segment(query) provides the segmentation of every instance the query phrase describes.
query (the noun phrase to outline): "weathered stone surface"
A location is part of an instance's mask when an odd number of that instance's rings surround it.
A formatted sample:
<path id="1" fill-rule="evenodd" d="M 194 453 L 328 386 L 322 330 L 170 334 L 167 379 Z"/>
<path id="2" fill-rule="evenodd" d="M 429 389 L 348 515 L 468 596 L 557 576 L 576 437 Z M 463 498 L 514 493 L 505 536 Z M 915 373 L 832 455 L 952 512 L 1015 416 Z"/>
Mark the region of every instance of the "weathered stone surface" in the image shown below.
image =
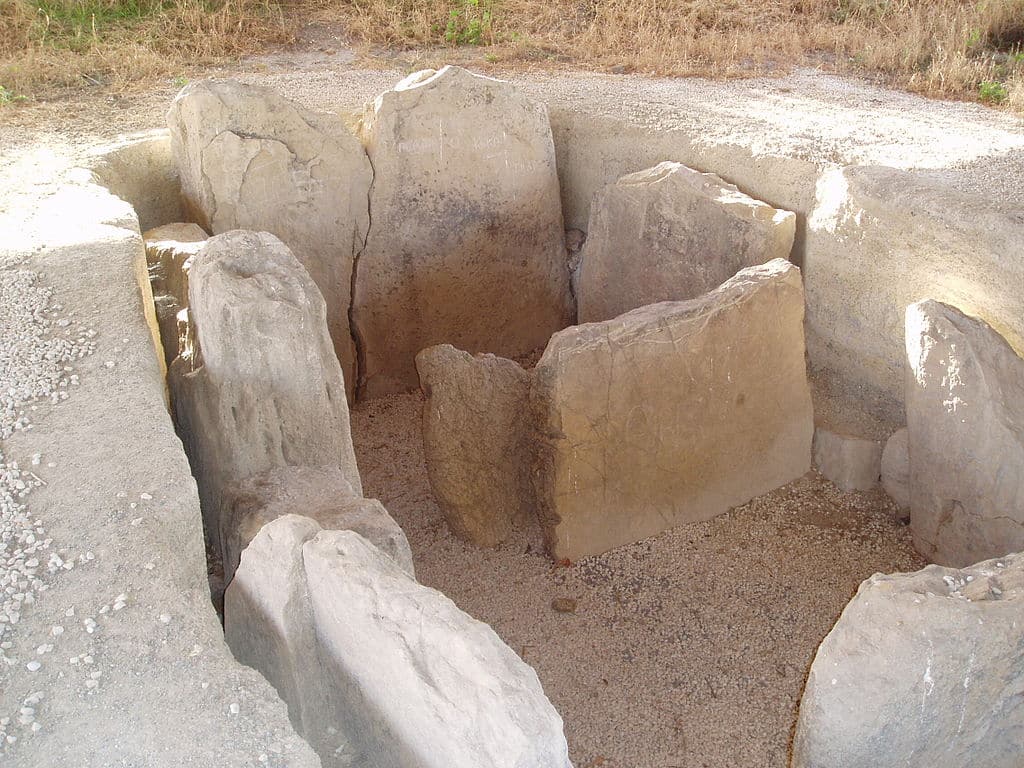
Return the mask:
<path id="1" fill-rule="evenodd" d="M 226 490 L 220 520 L 225 584 L 229 582 L 238 565 L 241 554 L 266 524 L 280 517 L 291 514 L 311 519 L 325 530 L 354 530 L 391 558 L 410 575 L 414 575 L 412 555 L 408 542 L 402 530 L 378 500 L 362 498 L 354 492 L 343 470 L 336 467 L 285 467 L 271 470 L 246 479 Z"/>
<path id="2" fill-rule="evenodd" d="M 575 559 L 649 536 L 676 524 L 707 519 L 800 476 L 810 468 L 813 414 L 804 360 L 802 289 L 799 270 L 784 259 L 745 269 L 710 294 L 688 302 L 662 303 L 637 309 L 609 321 L 570 328 L 554 336 L 537 367 L 532 395 L 541 430 L 535 478 L 541 519 L 555 557 Z"/>
<path id="3" fill-rule="evenodd" d="M 885 444 L 881 460 L 881 480 L 884 490 L 893 500 L 902 512 L 909 512 L 910 504 L 910 493 L 909 486 L 910 478 L 908 438 L 908 431 L 906 427 L 896 431 Z"/>
<path id="4" fill-rule="evenodd" d="M 792 768 L 865 768 L 897 764 L 911 768 L 959 768 L 974 765 L 990 768 L 1017 768 L 1021 763 L 1021 745 L 1024 741 L 1024 640 L 1024 558 L 1019 553 L 1000 560 L 990 560 L 961 571 L 932 566 L 912 574 L 876 575 L 865 581 L 817 652 L 802 700 L 794 744 Z"/>
<path id="5" fill-rule="evenodd" d="M 193 258 L 189 276 L 189 337 L 181 354 L 173 363 L 169 377 L 177 418 L 200 490 L 209 541 L 214 552 L 221 552 L 218 517 L 225 487 L 266 470 L 286 466 L 339 466 L 357 494 L 361 495 L 361 485 L 352 444 L 342 373 L 327 334 L 324 301 L 307 273 L 282 242 L 271 234 L 236 231 L 212 237 Z"/>
<path id="6" fill-rule="evenodd" d="M 884 396 L 894 423 L 903 423 L 904 375 L 904 316 L 906 307 L 924 297 L 949 302 L 989 323 L 1019 351 L 1024 349 L 1024 259 L 1019 258 L 1024 229 L 1019 206 L 984 195 L 959 192 L 939 174 L 878 167 L 855 167 L 824 173 L 818 184 L 816 209 L 809 218 L 804 270 L 807 294 L 808 346 L 813 368 L 829 370 L 840 380 L 869 390 L 865 397 Z"/>
<path id="7" fill-rule="evenodd" d="M 508 536 L 515 522 L 523 521 L 532 514 L 535 505 L 531 479 L 531 422 L 528 416 L 531 375 L 515 362 L 488 354 L 474 356 L 444 344 L 421 351 L 415 359 L 425 400 L 422 426 L 426 464 L 431 486 L 451 529 L 459 536 L 482 546 L 495 546 Z"/>
<path id="8" fill-rule="evenodd" d="M 187 304 L 187 277 L 190 259 L 199 249 L 208 236 L 198 225 L 190 223 L 172 223 L 155 228 L 143 233 L 160 337 L 168 367 L 179 353 L 178 314 Z"/>
<path id="9" fill-rule="evenodd" d="M 268 89 L 229 81 L 200 81 L 189 85 L 175 98 L 168 115 L 174 153 L 181 173 L 182 194 L 192 217 L 215 235 L 237 228 L 271 232 L 285 242 L 308 271 L 326 300 L 328 327 L 351 394 L 356 378 L 356 353 L 348 321 L 354 258 L 363 246 L 369 225 L 368 192 L 374 174 L 361 144 L 336 117 L 312 114 Z"/>
<path id="10" fill-rule="evenodd" d="M 794 242 L 796 219 L 794 213 L 775 209 L 746 195 L 714 174 L 701 173 L 676 162 L 663 162 L 652 168 L 624 176 L 601 190 L 592 207 L 587 239 L 583 252 L 578 293 L 579 322 L 604 321 L 646 304 L 692 299 L 712 290 L 743 268 L 779 258 L 788 258 Z"/>
<path id="11" fill-rule="evenodd" d="M 388 558 L 352 531 L 322 532 L 303 546 L 303 558 L 324 671 L 352 729 L 354 752 L 369 766 L 417 766 L 421 768 L 516 768 L 523 766 L 570 768 L 561 719 L 545 696 L 535 672 L 504 644 L 490 627 L 469 617 L 441 593 L 418 584 Z"/>
<path id="12" fill-rule="evenodd" d="M 870 490 L 877 485 L 881 471 L 881 459 L 883 447 L 881 442 L 843 435 L 820 427 L 814 430 L 813 457 L 815 465 L 821 473 L 843 491 Z"/>
<path id="13" fill-rule="evenodd" d="M 950 306 L 929 299 L 906 308 L 906 351 L 908 362 L 906 397 L 909 446 L 911 525 L 916 548 L 926 557 L 943 565 L 962 566 L 984 559 L 1024 550 L 1024 362 L 998 333 L 983 321 L 968 316 Z"/>
<path id="14" fill-rule="evenodd" d="M 571 322 L 572 307 L 554 151 L 546 108 L 520 95 L 509 83 L 471 74 L 453 66 L 418 72 L 380 96 L 364 118 L 362 133 L 375 174 L 370 201 L 374 221 L 355 278 L 354 323 L 365 353 L 361 381 L 368 397 L 416 387 L 415 355 L 425 347 L 448 342 L 461 349 L 516 357 L 544 345 L 552 333 Z"/>
<path id="15" fill-rule="evenodd" d="M 322 757 L 345 752 L 347 742 L 336 711 L 330 706 L 329 683 L 317 663 L 317 642 L 302 557 L 302 545 L 320 532 L 319 523 L 306 517 L 289 514 L 281 517 L 258 533 L 244 552 L 236 576 L 226 588 L 224 607 L 224 633 L 226 641 L 238 661 L 259 671 L 276 690 L 288 707 L 289 718 L 296 729 Z M 340 766 L 344 764 L 326 761 L 325 766 Z"/>

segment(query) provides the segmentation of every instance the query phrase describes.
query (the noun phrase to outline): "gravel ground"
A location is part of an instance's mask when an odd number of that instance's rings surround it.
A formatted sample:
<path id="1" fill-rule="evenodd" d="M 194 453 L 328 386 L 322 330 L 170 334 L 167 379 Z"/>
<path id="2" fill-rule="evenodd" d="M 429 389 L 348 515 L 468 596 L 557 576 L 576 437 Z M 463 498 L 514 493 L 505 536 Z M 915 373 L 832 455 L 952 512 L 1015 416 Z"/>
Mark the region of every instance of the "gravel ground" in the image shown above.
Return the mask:
<path id="1" fill-rule="evenodd" d="M 543 551 L 539 529 L 521 531 L 497 550 L 481 550 L 452 537 L 432 496 L 425 471 L 419 425 L 422 400 L 416 393 L 362 403 L 353 410 L 353 433 L 366 494 L 380 498 L 409 536 L 419 580 L 444 592 L 471 615 L 486 622 L 537 671 L 548 695 L 564 718 L 572 758 L 577 768 L 770 768 L 787 766 L 789 740 L 806 674 L 816 649 L 861 581 L 876 572 L 916 570 L 925 564 L 912 549 L 908 529 L 894 523 L 892 504 L 880 493 L 842 494 L 816 472 L 707 523 L 687 525 L 568 567 L 555 567 Z M 552 606 L 558 597 L 575 601 L 575 611 L 562 613 Z"/>

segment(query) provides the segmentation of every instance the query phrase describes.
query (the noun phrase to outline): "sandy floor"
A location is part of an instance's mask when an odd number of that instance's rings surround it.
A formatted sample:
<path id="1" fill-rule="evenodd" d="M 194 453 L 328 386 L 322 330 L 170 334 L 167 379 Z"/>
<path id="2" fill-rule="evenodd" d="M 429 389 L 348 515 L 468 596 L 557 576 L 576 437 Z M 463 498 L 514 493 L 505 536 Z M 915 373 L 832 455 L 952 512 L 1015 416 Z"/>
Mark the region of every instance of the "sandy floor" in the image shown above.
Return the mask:
<path id="1" fill-rule="evenodd" d="M 408 534 L 420 581 L 443 591 L 468 613 L 488 623 L 536 669 L 547 693 L 563 716 L 572 759 L 577 768 L 773 768 L 787 765 L 788 745 L 805 676 L 816 649 L 861 581 L 876 571 L 916 570 L 925 564 L 912 550 L 907 529 L 894 524 L 892 506 L 882 494 L 842 494 L 815 473 L 710 522 L 688 525 L 566 568 L 554 567 L 542 550 L 539 530 L 524 531 L 495 551 L 479 550 L 452 537 L 432 496 L 425 471 L 419 428 L 421 401 L 416 394 L 380 399 L 355 407 L 353 429 L 365 492 L 380 498 Z M 555 597 L 576 600 L 575 613 L 560 613 L 551 608 Z"/>

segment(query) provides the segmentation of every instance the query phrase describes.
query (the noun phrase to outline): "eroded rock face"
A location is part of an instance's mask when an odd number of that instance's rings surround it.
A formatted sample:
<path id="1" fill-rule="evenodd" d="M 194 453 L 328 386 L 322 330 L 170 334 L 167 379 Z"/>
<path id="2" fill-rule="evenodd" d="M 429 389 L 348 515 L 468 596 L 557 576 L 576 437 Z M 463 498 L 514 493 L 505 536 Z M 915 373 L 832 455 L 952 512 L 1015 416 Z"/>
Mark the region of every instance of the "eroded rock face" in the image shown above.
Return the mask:
<path id="1" fill-rule="evenodd" d="M 299 515 L 312 520 L 325 530 L 354 530 L 394 560 L 407 573 L 414 575 L 412 554 L 404 532 L 378 500 L 362 498 L 354 492 L 343 470 L 336 467 L 283 467 L 259 474 L 230 487 L 224 494 L 224 506 L 220 518 L 225 583 L 230 582 L 244 550 L 266 524 L 285 515 Z"/>
<path id="2" fill-rule="evenodd" d="M 905 427 L 896 431 L 885 444 L 881 461 L 881 481 L 885 491 L 897 505 L 905 519 L 909 521 L 910 497 L 909 485 L 910 479 L 908 436 L 908 431 Z"/>
<path id="3" fill-rule="evenodd" d="M 537 766 L 570 768 L 561 719 L 545 696 L 535 672 L 513 653 L 486 624 L 473 620 L 440 592 L 421 586 L 354 532 L 323 532 L 303 546 L 304 561 L 324 667 L 351 717 L 366 764 L 378 766 L 413 765 L 425 768 L 460 768 Z"/>
<path id="4" fill-rule="evenodd" d="M 431 486 L 451 529 L 459 536 L 482 546 L 495 546 L 509 535 L 514 523 L 526 520 L 535 507 L 531 478 L 531 423 L 528 412 L 531 375 L 515 362 L 488 354 L 474 356 L 446 344 L 425 349 L 415 357 L 424 396 L 423 427 L 424 452 Z"/>
<path id="5" fill-rule="evenodd" d="M 415 355 L 425 347 L 448 342 L 461 349 L 516 357 L 544 345 L 551 334 L 571 322 L 572 310 L 555 157 L 546 108 L 523 97 L 509 83 L 471 74 L 454 66 L 414 74 L 378 98 L 364 119 L 362 133 L 375 174 L 370 203 L 374 220 L 355 279 L 354 322 L 365 353 L 361 381 L 368 397 L 416 387 Z"/>
<path id="6" fill-rule="evenodd" d="M 714 174 L 701 173 L 674 162 L 663 162 L 652 168 L 625 176 L 602 190 L 592 204 L 587 240 L 583 251 L 578 292 L 579 323 L 602 321 L 647 304 L 692 299 L 714 289 L 744 268 L 779 258 L 788 258 L 794 242 L 796 217 L 792 212 L 777 210 L 746 195 Z"/>
<path id="7" fill-rule="evenodd" d="M 177 419 L 199 487 L 208 535 L 215 552 L 220 550 L 218 515 L 226 486 L 272 468 L 288 466 L 331 466 L 340 468 L 356 493 L 361 495 L 361 485 L 351 439 L 343 376 L 327 333 L 324 302 L 313 281 L 284 244 L 271 234 L 235 231 L 211 238 L 193 258 L 189 279 L 189 338 L 182 354 L 173 363 L 169 377 Z"/>
<path id="8" fill-rule="evenodd" d="M 535 371 L 532 396 L 540 424 L 536 485 L 539 508 L 549 545 L 556 557 L 575 559 L 649 536 L 676 524 L 708 519 L 767 491 L 798 478 L 810 468 L 813 414 L 804 360 L 803 295 L 799 270 L 787 261 L 777 260 L 743 270 L 716 290 L 694 301 L 663 303 L 636 309 L 612 320 L 571 328 L 554 335 Z"/>
<path id="9" fill-rule="evenodd" d="M 356 354 L 348 319 L 354 258 L 364 244 L 369 225 L 368 192 L 374 174 L 361 144 L 336 117 L 312 114 L 268 89 L 229 81 L 201 81 L 188 85 L 175 99 L 167 116 L 186 205 L 194 219 L 215 235 L 238 228 L 271 232 L 285 242 L 310 274 L 326 300 L 328 328 L 350 389 L 356 379 Z"/>
<path id="10" fill-rule="evenodd" d="M 883 447 L 879 442 L 841 434 L 820 427 L 815 430 L 814 436 L 813 453 L 814 463 L 821 473 L 843 491 L 867 491 L 875 487 L 878 483 L 881 472 L 881 459 Z"/>
<path id="11" fill-rule="evenodd" d="M 457 768 L 542 766 L 546 768 L 570 768 L 561 720 L 547 699 L 534 672 L 509 649 L 488 626 L 470 618 L 439 592 L 417 584 L 410 575 L 354 531 L 314 531 L 315 522 L 288 514 L 265 525 L 245 551 L 225 600 L 225 633 L 238 658 L 264 672 L 286 699 L 297 728 L 315 745 L 326 766 Z"/>
<path id="12" fill-rule="evenodd" d="M 817 652 L 802 700 L 794 744 L 792 768 L 869 768 L 884 763 L 920 768 L 959 768 L 970 765 L 1015 768 L 1020 765 L 1024 720 L 1021 698 L 1024 686 L 1024 558 L 1018 554 L 999 560 L 990 560 L 960 571 L 932 565 L 916 573 L 874 576 L 865 581 Z"/>
<path id="13" fill-rule="evenodd" d="M 938 174 L 878 167 L 850 167 L 823 174 L 818 183 L 816 209 L 809 218 L 804 268 L 808 311 L 808 347 L 813 368 L 829 370 L 839 380 L 867 390 L 864 396 L 889 402 L 887 415 L 894 424 L 903 423 L 904 376 L 906 364 L 904 348 L 904 318 L 906 307 L 924 297 L 950 302 L 989 323 L 1018 350 L 1024 350 L 1024 262 L 1019 256 L 1024 230 L 1019 205 L 957 191 Z"/>
<path id="14" fill-rule="evenodd" d="M 906 313 L 906 350 L 908 362 L 906 398 L 909 449 L 911 524 L 915 545 L 925 557 L 944 565 L 963 566 L 984 559 L 1024 550 L 1024 361 L 992 327 L 946 304 L 929 300 L 909 306 Z"/>
<path id="15" fill-rule="evenodd" d="M 189 259 L 201 248 L 208 236 L 202 228 L 192 223 L 173 223 L 152 229 L 144 233 L 148 266 L 160 335 L 166 362 L 168 367 L 179 353 L 178 314 L 187 304 Z"/>

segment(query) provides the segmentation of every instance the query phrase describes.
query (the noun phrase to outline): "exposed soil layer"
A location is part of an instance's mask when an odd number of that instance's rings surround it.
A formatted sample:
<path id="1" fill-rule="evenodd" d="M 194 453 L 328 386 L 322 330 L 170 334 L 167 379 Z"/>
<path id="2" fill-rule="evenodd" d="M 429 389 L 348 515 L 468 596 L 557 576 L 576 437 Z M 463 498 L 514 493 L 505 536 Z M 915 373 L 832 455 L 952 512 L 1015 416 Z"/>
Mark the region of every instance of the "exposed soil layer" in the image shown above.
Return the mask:
<path id="1" fill-rule="evenodd" d="M 538 672 L 546 692 L 564 719 L 572 759 L 578 768 L 746 768 L 786 767 L 789 742 L 806 673 L 816 649 L 862 580 L 874 573 L 915 570 L 926 564 L 912 549 L 908 530 L 894 522 L 894 507 L 881 492 L 843 494 L 816 472 L 706 523 L 687 525 L 566 567 L 556 567 L 543 551 L 540 530 L 519 531 L 497 550 L 482 550 L 458 540 L 449 532 L 427 481 L 420 435 L 421 397 L 410 393 L 358 404 L 352 415 L 354 439 L 366 496 L 379 497 L 409 536 L 419 580 L 442 591 L 470 614 L 488 624 Z"/>

